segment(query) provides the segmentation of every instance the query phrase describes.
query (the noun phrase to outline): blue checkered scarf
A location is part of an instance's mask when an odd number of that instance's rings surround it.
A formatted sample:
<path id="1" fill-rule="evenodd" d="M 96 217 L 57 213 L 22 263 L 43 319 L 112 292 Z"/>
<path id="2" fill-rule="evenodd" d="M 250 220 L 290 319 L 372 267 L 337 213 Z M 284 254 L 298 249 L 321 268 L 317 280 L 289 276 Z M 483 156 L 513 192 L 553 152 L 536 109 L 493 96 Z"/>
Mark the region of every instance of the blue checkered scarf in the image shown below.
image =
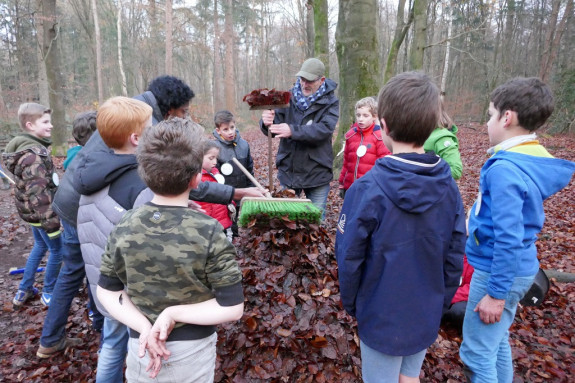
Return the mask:
<path id="1" fill-rule="evenodd" d="M 293 97 L 296 102 L 296 106 L 302 111 L 306 110 L 316 101 L 325 94 L 326 90 L 326 83 L 324 82 L 315 93 L 307 97 L 304 96 L 302 92 L 301 87 L 300 79 L 298 78 L 295 85 L 292 90 Z"/>

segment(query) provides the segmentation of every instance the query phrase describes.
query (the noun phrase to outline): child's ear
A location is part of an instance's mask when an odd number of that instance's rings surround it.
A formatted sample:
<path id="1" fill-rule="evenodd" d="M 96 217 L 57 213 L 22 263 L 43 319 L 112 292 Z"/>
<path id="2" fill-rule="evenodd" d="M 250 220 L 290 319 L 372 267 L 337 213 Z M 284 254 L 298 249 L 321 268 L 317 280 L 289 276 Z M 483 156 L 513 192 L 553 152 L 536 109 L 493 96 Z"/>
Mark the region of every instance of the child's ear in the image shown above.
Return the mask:
<path id="1" fill-rule="evenodd" d="M 503 116 L 504 120 L 504 127 L 508 128 L 514 126 L 518 125 L 518 119 L 516 111 L 506 110 Z"/>
<path id="2" fill-rule="evenodd" d="M 189 185 L 192 189 L 196 189 L 201 181 L 201 173 L 198 173 L 190 180 Z"/>
<path id="3" fill-rule="evenodd" d="M 135 133 L 132 133 L 129 138 L 131 144 L 135 147 L 137 147 L 139 143 L 139 135 Z"/>
<path id="4" fill-rule="evenodd" d="M 388 136 L 389 134 L 389 130 L 384 119 L 385 118 L 380 118 L 380 125 L 385 135 Z"/>

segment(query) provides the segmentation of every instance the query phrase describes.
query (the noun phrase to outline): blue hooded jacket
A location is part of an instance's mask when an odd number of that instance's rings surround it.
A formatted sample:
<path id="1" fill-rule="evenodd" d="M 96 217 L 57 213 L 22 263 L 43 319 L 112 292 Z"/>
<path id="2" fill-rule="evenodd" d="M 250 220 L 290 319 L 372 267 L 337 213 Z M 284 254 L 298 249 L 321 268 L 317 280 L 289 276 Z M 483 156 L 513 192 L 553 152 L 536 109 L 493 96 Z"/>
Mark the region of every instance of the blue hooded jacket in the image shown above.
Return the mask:
<path id="1" fill-rule="evenodd" d="M 539 267 L 535 242 L 544 222 L 545 217 L 543 203 L 546 198 L 559 191 L 568 184 L 575 169 L 575 163 L 565 160 L 553 158 L 542 146 L 534 144 L 517 146 L 505 151 L 499 151 L 486 162 L 482 168 L 480 176 L 479 189 L 480 194 L 472 209 L 469 221 L 469 236 L 466 247 L 468 262 L 476 269 L 490 273 L 487 292 L 492 297 L 498 299 L 506 299 L 515 277 L 523 277 L 535 275 L 538 271 Z"/>
<path id="2" fill-rule="evenodd" d="M 357 319 L 360 339 L 371 348 L 389 355 L 408 356 L 425 349 L 435 341 L 443 310 L 447 309 L 458 286 L 462 270 L 465 241 L 465 214 L 460 194 L 447 163 L 434 154 L 410 153 L 383 157 L 377 160 L 375 166 L 348 189 L 338 223 L 335 248 L 338 265 L 341 297 L 345 310 Z"/>

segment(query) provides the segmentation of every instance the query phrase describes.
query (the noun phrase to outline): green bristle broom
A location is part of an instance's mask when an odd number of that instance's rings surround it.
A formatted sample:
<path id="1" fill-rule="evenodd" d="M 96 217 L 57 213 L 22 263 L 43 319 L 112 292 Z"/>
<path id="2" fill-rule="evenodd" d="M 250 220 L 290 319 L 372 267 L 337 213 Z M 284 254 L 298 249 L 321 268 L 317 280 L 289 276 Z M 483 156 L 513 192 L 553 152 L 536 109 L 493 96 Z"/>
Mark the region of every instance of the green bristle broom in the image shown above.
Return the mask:
<path id="1" fill-rule="evenodd" d="M 238 220 L 239 226 L 246 227 L 255 219 L 257 225 L 267 225 L 271 219 L 286 217 L 291 221 L 320 224 L 322 213 L 309 199 L 285 198 L 271 198 L 271 194 L 268 191 L 265 198 L 249 197 L 242 198 L 241 203 L 241 208 Z M 234 162 L 247 177 L 258 187 L 264 189 L 259 183 L 245 168 L 236 158 L 231 158 Z"/>

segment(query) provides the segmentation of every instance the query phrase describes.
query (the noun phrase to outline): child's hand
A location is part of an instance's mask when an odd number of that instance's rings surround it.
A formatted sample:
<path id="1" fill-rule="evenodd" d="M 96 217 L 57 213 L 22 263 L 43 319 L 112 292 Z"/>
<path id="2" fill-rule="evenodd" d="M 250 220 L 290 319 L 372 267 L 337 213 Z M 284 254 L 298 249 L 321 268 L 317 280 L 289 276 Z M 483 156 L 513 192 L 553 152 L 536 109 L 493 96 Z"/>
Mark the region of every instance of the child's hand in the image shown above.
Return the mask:
<path id="1" fill-rule="evenodd" d="M 499 322 L 503 311 L 505 306 L 505 299 L 496 299 L 486 294 L 479 302 L 474 309 L 474 312 L 478 312 L 481 320 L 483 322 L 486 324 L 491 324 Z"/>
<path id="2" fill-rule="evenodd" d="M 199 204 L 192 200 L 188 200 L 188 207 L 191 209 L 199 211 L 205 214 L 207 214 L 205 211 Z"/>
<path id="3" fill-rule="evenodd" d="M 231 203 L 227 205 L 228 213 L 229 216 L 232 221 L 235 221 L 236 219 L 236 208 L 234 203 Z"/>
<path id="4" fill-rule="evenodd" d="M 273 110 L 264 110 L 262 113 L 262 121 L 264 126 L 269 126 L 273 124 L 273 122 L 275 115 L 275 111 Z"/>

